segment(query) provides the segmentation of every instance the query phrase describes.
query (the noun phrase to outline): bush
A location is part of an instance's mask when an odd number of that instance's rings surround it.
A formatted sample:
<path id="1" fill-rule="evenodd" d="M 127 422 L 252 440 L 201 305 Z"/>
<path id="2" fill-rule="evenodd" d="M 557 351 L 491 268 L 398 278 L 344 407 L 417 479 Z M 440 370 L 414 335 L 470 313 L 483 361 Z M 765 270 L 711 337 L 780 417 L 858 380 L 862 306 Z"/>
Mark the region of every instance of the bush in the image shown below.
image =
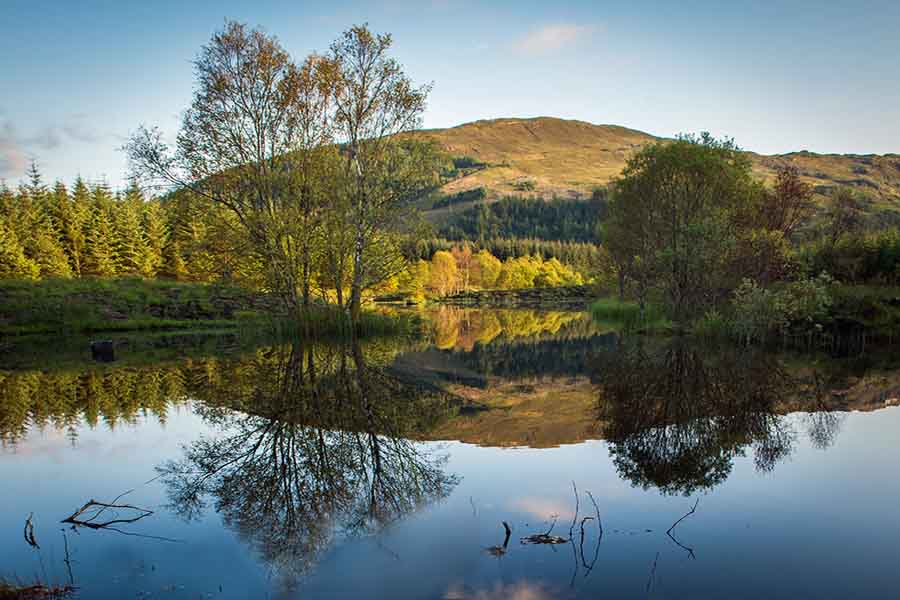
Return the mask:
<path id="1" fill-rule="evenodd" d="M 692 331 L 695 336 L 709 339 L 718 340 L 728 338 L 732 336 L 732 324 L 722 313 L 714 309 L 709 311 L 702 317 L 694 323 Z"/>
<path id="2" fill-rule="evenodd" d="M 787 309 L 782 295 L 772 290 L 764 288 L 752 280 L 744 279 L 742 283 L 734 292 L 732 300 L 733 313 L 732 328 L 735 335 L 742 341 L 749 343 L 755 341 L 763 341 L 771 332 L 784 330 L 788 324 Z"/>
<path id="3" fill-rule="evenodd" d="M 733 314 L 732 327 L 734 335 L 744 342 L 763 342 L 770 334 L 784 332 L 790 324 L 811 326 L 827 320 L 833 301 L 830 291 L 833 281 L 831 277 L 824 273 L 813 279 L 807 279 L 794 282 L 781 289 L 764 288 L 753 280 L 745 279 L 735 291 L 731 302 Z"/>

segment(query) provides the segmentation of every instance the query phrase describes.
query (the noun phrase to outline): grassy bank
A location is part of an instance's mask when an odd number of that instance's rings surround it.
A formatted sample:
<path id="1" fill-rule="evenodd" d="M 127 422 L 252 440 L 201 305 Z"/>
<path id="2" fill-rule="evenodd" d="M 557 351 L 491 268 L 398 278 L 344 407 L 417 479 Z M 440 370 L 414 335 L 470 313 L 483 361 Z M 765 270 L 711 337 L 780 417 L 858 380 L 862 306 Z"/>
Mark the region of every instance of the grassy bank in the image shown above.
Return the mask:
<path id="1" fill-rule="evenodd" d="M 811 289 L 804 288 L 802 295 L 795 297 L 763 293 L 757 294 L 756 301 L 723 306 L 721 310 L 710 310 L 703 316 L 679 328 L 670 322 L 659 305 L 648 304 L 642 320 L 638 303 L 610 298 L 599 299 L 590 305 L 590 312 L 595 320 L 618 329 L 641 333 L 671 333 L 678 330 L 706 339 L 730 339 L 745 342 L 753 341 L 762 343 L 776 339 L 782 341 L 794 337 L 807 337 L 811 333 L 837 339 L 850 331 L 863 332 L 871 339 L 894 339 L 900 336 L 900 288 L 892 286 L 849 285 L 834 283 L 821 288 L 822 296 L 815 306 L 808 307 Z M 775 288 L 776 293 L 787 288 Z M 785 308 L 795 305 L 793 311 Z"/>
<path id="2" fill-rule="evenodd" d="M 286 315 L 273 298 L 236 287 L 131 278 L 127 279 L 52 279 L 35 282 L 14 280 L 0 280 L 0 337 L 84 336 L 101 333 L 188 331 L 235 332 L 245 337 L 348 337 L 354 333 L 361 336 L 402 335 L 414 333 L 419 327 L 418 321 L 409 314 L 381 312 L 363 312 L 354 332 L 346 312 L 335 306 L 318 305 L 301 311 L 296 315 Z"/>
<path id="3" fill-rule="evenodd" d="M 169 330 L 173 329 L 234 327 L 239 319 L 265 312 L 268 303 L 264 297 L 233 287 L 130 278 L 125 279 L 50 279 L 36 282 L 15 280 L 0 281 L 0 334 L 11 335 Z"/>
<path id="4" fill-rule="evenodd" d="M 645 313 L 642 318 L 639 304 L 635 302 L 623 301 L 613 298 L 603 298 L 591 303 L 589 309 L 593 318 L 597 321 L 611 326 L 616 329 L 637 332 L 669 332 L 672 328 L 672 324 L 665 316 L 661 309 L 653 304 L 646 304 Z"/>

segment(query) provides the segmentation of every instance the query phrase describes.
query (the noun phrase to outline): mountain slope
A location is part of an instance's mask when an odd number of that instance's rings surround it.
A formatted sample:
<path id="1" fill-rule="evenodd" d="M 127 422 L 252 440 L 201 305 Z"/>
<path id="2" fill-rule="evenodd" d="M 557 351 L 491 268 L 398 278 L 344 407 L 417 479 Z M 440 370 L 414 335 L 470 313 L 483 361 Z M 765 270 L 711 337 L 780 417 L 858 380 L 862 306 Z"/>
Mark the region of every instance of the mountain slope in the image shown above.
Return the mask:
<path id="1" fill-rule="evenodd" d="M 475 168 L 463 169 L 459 177 L 447 183 L 441 191 L 447 195 L 482 187 L 490 199 L 511 194 L 574 197 L 589 195 L 594 188 L 604 185 L 620 173 L 628 157 L 643 145 L 661 139 L 646 133 L 613 125 L 596 125 L 585 122 L 546 117 L 527 119 L 506 118 L 473 122 L 447 129 L 424 130 L 419 135 L 433 140 L 453 157 L 468 157 L 484 164 Z M 780 164 L 793 164 L 820 195 L 839 185 L 851 186 L 868 194 L 874 203 L 873 208 L 900 210 L 900 155 L 823 155 L 807 152 L 770 156 L 751 153 L 755 171 L 763 178 L 771 178 Z"/>

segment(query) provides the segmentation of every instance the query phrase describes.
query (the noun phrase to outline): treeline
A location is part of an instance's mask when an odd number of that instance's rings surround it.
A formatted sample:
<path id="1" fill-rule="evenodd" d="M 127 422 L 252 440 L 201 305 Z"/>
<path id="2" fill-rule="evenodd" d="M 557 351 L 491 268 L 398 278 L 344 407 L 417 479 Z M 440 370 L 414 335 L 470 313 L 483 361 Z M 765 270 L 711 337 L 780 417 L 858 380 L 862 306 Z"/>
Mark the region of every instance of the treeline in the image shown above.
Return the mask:
<path id="1" fill-rule="evenodd" d="M 828 238 L 809 243 L 799 249 L 798 261 L 808 273 L 827 272 L 840 281 L 847 283 L 862 283 L 888 285 L 900 285 L 900 229 L 892 228 L 879 231 L 866 231 L 848 232 L 834 239 Z"/>
<path id="2" fill-rule="evenodd" d="M 36 166 L 31 165 L 30 182 L 14 191 L 4 185 L 0 187 L 0 278 L 29 279 L 132 276 L 206 282 L 223 279 L 239 279 L 250 288 L 255 281 L 253 265 L 234 248 L 242 242 L 229 225 L 227 217 L 219 208 L 174 199 L 147 199 L 137 187 L 131 186 L 125 192 L 113 193 L 106 185 L 89 185 L 79 178 L 70 189 L 60 181 L 51 188 L 43 184 Z"/>
<path id="3" fill-rule="evenodd" d="M 900 239 L 896 230 L 868 232 L 863 228 L 863 198 L 850 188 L 835 189 L 815 225 L 816 241 L 798 246 L 797 233 L 818 212 L 811 187 L 801 180 L 798 170 L 785 165 L 771 185 L 754 178 L 750 162 L 731 140 L 717 140 L 705 134 L 647 146 L 630 158 L 622 175 L 613 184 L 615 190 L 602 232 L 610 263 L 600 279 L 611 285 L 617 279 L 620 297 L 629 295 L 638 301 L 642 318 L 649 314 L 647 303 L 658 304 L 674 323 L 711 335 L 729 335 L 745 341 L 762 341 L 796 328 L 820 328 L 830 320 L 835 299 L 835 276 L 843 283 L 896 283 L 900 269 Z"/>
<path id="4" fill-rule="evenodd" d="M 493 238 L 468 242 L 474 252 L 485 250 L 500 260 L 530 256 L 539 256 L 545 261 L 554 258 L 569 267 L 588 277 L 601 261 L 602 253 L 598 246 L 592 243 L 555 240 L 551 241 L 534 238 Z M 432 238 L 414 241 L 404 251 L 408 260 L 430 260 L 438 250 L 449 251 L 453 248 L 459 246 L 460 242 L 442 238 Z"/>
<path id="5" fill-rule="evenodd" d="M 545 260 L 539 256 L 510 257 L 502 261 L 484 249 L 474 253 L 471 245 L 465 243 L 453 247 L 449 250 L 437 250 L 429 261 L 420 259 L 413 263 L 397 278 L 393 289 L 402 291 L 419 301 L 429 297 L 441 297 L 467 290 L 496 289 L 518 289 L 534 287 L 552 287 L 568 285 L 582 285 L 586 280 L 580 273 L 564 265 L 555 258 Z"/>
<path id="6" fill-rule="evenodd" d="M 445 208 L 456 204 L 483 201 L 486 197 L 486 193 L 484 188 L 480 187 L 470 190 L 466 190 L 450 195 L 445 195 L 435 200 L 431 207 L 433 209 Z"/>
<path id="7" fill-rule="evenodd" d="M 483 240 L 499 238 L 535 238 L 545 240 L 561 240 L 579 242 L 590 242 L 595 240 L 598 222 L 606 216 L 606 190 L 596 190 L 589 200 L 574 200 L 555 198 L 549 200 L 513 196 L 488 204 L 480 204 L 457 214 L 439 229 L 439 235 L 452 240 Z"/>

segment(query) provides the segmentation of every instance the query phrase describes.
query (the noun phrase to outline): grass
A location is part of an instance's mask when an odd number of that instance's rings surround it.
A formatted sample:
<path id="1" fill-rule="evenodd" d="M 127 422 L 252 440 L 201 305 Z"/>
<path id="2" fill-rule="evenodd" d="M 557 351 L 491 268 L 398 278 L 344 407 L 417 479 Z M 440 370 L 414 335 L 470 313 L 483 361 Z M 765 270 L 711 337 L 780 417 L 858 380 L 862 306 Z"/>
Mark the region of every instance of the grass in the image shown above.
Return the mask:
<path id="1" fill-rule="evenodd" d="M 237 325 L 236 312 L 255 308 L 260 297 L 239 288 L 132 278 L 115 279 L 50 279 L 36 282 L 16 280 L 0 280 L 0 335 L 62 334 L 127 331 L 156 331 L 195 328 L 214 328 L 233 327 Z"/>
<path id="2" fill-rule="evenodd" d="M 354 332 L 346 312 L 335 306 L 314 306 L 294 316 L 287 315 L 265 296 L 233 287 L 130 278 L 126 279 L 52 279 L 35 282 L 12 280 L 0 281 L 0 337 L 56 335 L 78 336 L 96 333 L 190 331 L 232 331 L 247 337 L 343 337 L 411 334 L 419 329 L 419 323 L 409 315 L 364 310 Z M 10 342 L 0 340 L 0 347 Z"/>
<path id="3" fill-rule="evenodd" d="M 589 308 L 591 315 L 596 321 L 608 324 L 618 329 L 637 332 L 667 332 L 671 330 L 672 324 L 657 304 L 646 304 L 644 317 L 642 320 L 639 303 L 624 301 L 613 298 L 602 298 L 591 304 Z"/>

